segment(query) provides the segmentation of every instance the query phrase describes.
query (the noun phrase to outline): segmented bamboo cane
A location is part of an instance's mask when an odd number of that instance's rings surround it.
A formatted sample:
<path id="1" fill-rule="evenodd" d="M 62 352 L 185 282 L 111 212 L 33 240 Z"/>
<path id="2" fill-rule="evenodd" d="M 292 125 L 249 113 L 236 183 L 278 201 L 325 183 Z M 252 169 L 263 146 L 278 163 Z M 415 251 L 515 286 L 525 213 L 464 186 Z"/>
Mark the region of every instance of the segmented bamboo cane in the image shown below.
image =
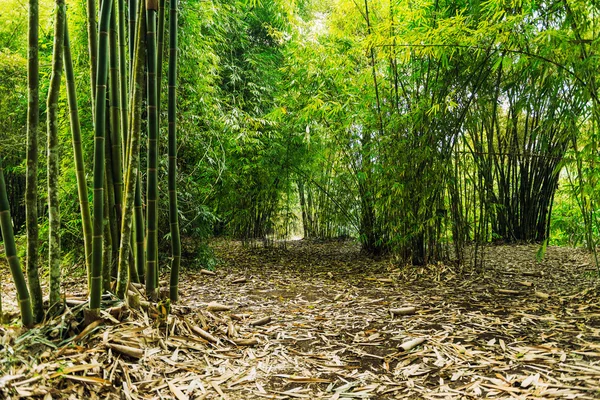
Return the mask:
<path id="1" fill-rule="evenodd" d="M 27 286 L 20 264 L 17 254 L 11 217 L 3 171 L 2 158 L 0 155 L 0 228 L 4 244 L 7 260 L 15 283 L 21 314 L 22 324 L 28 327 L 33 325 L 33 316 L 31 307 L 31 303 Z"/>
<path id="2" fill-rule="evenodd" d="M 177 88 L 177 52 L 178 48 L 177 27 L 177 0 L 170 0 L 169 37 L 168 108 L 168 132 L 169 136 L 168 141 L 169 161 L 168 172 L 169 210 L 172 256 L 170 282 L 170 299 L 174 302 L 178 300 L 178 288 L 179 270 L 181 255 L 181 247 L 178 217 L 177 194 L 177 132 L 176 128 L 177 106 L 176 90 Z"/>
<path id="3" fill-rule="evenodd" d="M 157 198 L 158 190 L 157 170 L 158 162 L 158 126 L 157 103 L 156 58 L 156 14 L 158 7 L 158 0 L 146 0 L 147 33 L 146 38 L 148 74 L 148 146 L 147 189 L 147 214 L 146 221 L 147 225 L 146 256 L 146 291 L 148 296 L 152 298 L 156 297 L 157 277 L 158 273 L 157 266 L 157 258 L 158 236 L 157 228 L 158 216 Z"/>
<path id="4" fill-rule="evenodd" d="M 58 117 L 58 102 L 60 91 L 60 85 L 63 67 L 63 50 L 65 34 L 65 0 L 56 0 L 56 5 L 54 27 L 54 37 L 52 61 L 52 71 L 47 100 L 47 166 L 48 211 L 49 219 L 49 257 L 50 285 L 49 308 L 55 311 L 61 308 L 60 301 L 61 259 L 60 238 L 60 221 L 58 191 L 59 183 L 59 166 Z"/>
<path id="5" fill-rule="evenodd" d="M 157 71 L 156 69 L 157 77 L 157 109 L 159 132 L 160 130 L 161 108 L 162 79 L 163 63 L 164 47 L 165 25 L 165 6 L 166 0 L 159 0 L 158 19 L 157 44 Z"/>
<path id="6" fill-rule="evenodd" d="M 136 184 L 134 204 L 135 216 L 135 263 L 139 278 L 142 283 L 145 281 L 145 270 L 146 266 L 145 253 L 145 225 L 142 201 L 142 188 L 141 171 L 142 167 L 140 164 Z M 144 11 L 145 7 L 144 3 L 140 2 L 140 8 L 138 34 L 140 44 L 144 50 L 146 46 L 146 36 L 144 33 L 146 29 L 146 14 Z M 140 93 L 143 97 L 144 86 L 142 82 Z M 143 57 L 146 56 L 145 51 L 143 51 Z M 145 79 L 142 75 L 140 79 Z"/>
<path id="7" fill-rule="evenodd" d="M 121 117 L 120 115 L 121 126 L 120 133 L 121 131 L 122 140 L 121 153 L 123 169 L 127 168 L 126 167 L 125 149 L 128 144 L 127 132 L 128 128 L 128 118 L 127 87 L 128 83 L 127 76 L 126 57 L 127 41 L 125 35 L 125 17 L 124 0 L 118 0 L 118 33 L 119 55 L 119 77 Z"/>
<path id="8" fill-rule="evenodd" d="M 116 9 L 111 14 L 110 20 L 109 43 L 109 74 L 110 122 L 110 148 L 112 189 L 114 197 L 110 198 L 110 202 L 114 204 L 114 209 L 111 209 L 111 214 L 114 214 L 115 219 L 110 221 L 111 225 L 111 231 L 115 233 L 112 237 L 113 249 L 113 253 L 116 259 L 120 239 L 118 233 L 120 228 L 120 224 L 122 211 L 122 189 L 123 183 L 121 141 L 121 109 L 122 105 L 121 102 L 119 78 L 120 79 L 118 45 L 117 39 Z"/>
<path id="9" fill-rule="evenodd" d="M 79 202 L 82 221 L 84 246 L 88 280 L 90 276 L 90 267 L 92 248 L 92 228 L 91 215 L 89 206 L 87 182 L 86 182 L 81 135 L 81 131 L 76 93 L 75 82 L 67 19 L 65 25 L 64 53 L 63 53 L 67 92 L 67 98 L 70 114 L 70 122 L 72 134 L 72 142 L 75 166 Z"/>
<path id="10" fill-rule="evenodd" d="M 88 53 L 90 60 L 90 76 L 92 112 L 95 116 L 95 97 L 96 89 L 97 67 L 98 40 L 96 22 L 96 0 L 87 0 L 86 5 L 86 15 L 88 39 Z"/>
<path id="11" fill-rule="evenodd" d="M 136 83 L 133 89 L 132 96 L 132 103 L 130 108 L 131 116 L 131 132 L 129 135 L 131 147 L 128 153 L 129 157 L 127 164 L 125 186 L 125 199 L 123 213 L 123 219 L 121 227 L 121 242 L 119 254 L 117 285 L 117 296 L 122 299 L 125 294 L 127 286 L 127 277 L 129 273 L 130 280 L 139 280 L 137 271 L 134 267 L 130 269 L 129 256 L 129 246 L 132 228 L 132 209 L 134 206 L 134 199 L 139 176 L 139 159 L 141 124 L 142 98 L 142 87 L 144 83 L 143 69 L 144 63 L 144 50 L 142 47 L 142 37 L 141 30 L 142 26 L 141 23 L 136 43 L 133 76 Z M 143 240 L 141 256 L 143 257 Z"/>
<path id="12" fill-rule="evenodd" d="M 39 6 L 38 0 L 29 0 L 28 53 L 28 89 L 27 134 L 27 161 L 25 201 L 26 211 L 27 247 L 27 275 L 35 322 L 40 322 L 44 319 L 43 298 L 41 286 L 39 281 L 38 264 L 39 237 L 38 226 L 38 136 L 39 114 Z"/>
<path id="13" fill-rule="evenodd" d="M 90 297 L 90 309 L 92 313 L 98 313 L 100 307 L 102 283 L 103 245 L 104 192 L 104 173 L 105 151 L 104 147 L 106 102 L 105 104 L 108 66 L 107 54 L 108 42 L 108 30 L 112 5 L 112 1 L 103 1 L 101 8 L 98 43 L 98 50 L 97 87 L 95 95 L 96 100 L 95 119 L 94 162 L 94 185 L 93 200 L 94 204 L 92 270 Z"/>

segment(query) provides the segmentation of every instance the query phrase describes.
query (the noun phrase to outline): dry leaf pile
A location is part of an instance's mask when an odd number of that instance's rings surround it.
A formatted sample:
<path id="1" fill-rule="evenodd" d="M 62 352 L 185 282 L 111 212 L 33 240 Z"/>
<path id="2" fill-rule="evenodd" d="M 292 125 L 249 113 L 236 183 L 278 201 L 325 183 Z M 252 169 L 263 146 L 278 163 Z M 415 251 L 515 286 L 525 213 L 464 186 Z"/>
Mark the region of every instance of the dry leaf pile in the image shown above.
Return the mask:
<path id="1" fill-rule="evenodd" d="M 103 319 L 83 328 L 81 314 L 86 305 L 84 295 L 69 296 L 67 313 L 27 332 L 8 327 L 0 328 L 1 352 L 0 398 L 131 399 L 388 399 L 405 398 L 446 399 L 497 398 L 501 399 L 600 398 L 600 303 L 598 288 L 590 276 L 588 255 L 571 249 L 549 248 L 544 262 L 535 262 L 536 246 L 502 246 L 485 248 L 483 270 L 439 264 L 422 267 L 399 267 L 390 259 L 373 260 L 361 254 L 355 244 L 347 242 L 316 243 L 292 242 L 285 248 L 246 248 L 235 242 L 219 241 L 214 244 L 223 265 L 214 273 L 184 273 L 180 301 L 167 317 L 161 305 L 131 310 L 113 298 L 106 298 Z"/>

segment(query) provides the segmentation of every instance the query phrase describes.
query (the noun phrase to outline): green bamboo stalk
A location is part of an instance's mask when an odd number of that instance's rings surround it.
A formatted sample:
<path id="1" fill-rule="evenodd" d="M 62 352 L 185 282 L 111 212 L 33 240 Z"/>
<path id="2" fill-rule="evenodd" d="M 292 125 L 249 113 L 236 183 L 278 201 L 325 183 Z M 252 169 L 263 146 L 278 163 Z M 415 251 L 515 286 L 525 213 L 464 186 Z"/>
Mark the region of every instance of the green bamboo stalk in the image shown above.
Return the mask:
<path id="1" fill-rule="evenodd" d="M 98 41 L 96 28 L 96 0 L 87 0 L 86 5 L 88 41 L 88 52 L 90 60 L 90 81 L 92 97 L 91 98 L 91 107 L 93 115 L 95 115 L 95 96 L 96 88 L 97 66 Z"/>
<path id="2" fill-rule="evenodd" d="M 109 78 L 110 88 L 109 92 L 110 104 L 110 128 L 111 156 L 112 190 L 114 195 L 110 200 L 110 204 L 114 203 L 114 208 L 111 209 L 111 214 L 114 214 L 115 219 L 110 221 L 112 232 L 116 233 L 112 236 L 112 242 L 114 246 L 113 251 L 116 255 L 119 244 L 118 230 L 120 225 L 122 210 L 122 195 L 123 178 L 122 165 L 121 138 L 121 109 L 122 105 L 119 90 L 120 85 L 119 82 L 120 74 L 117 35 L 116 12 L 112 12 L 110 19 L 109 44 L 109 68 L 110 74 Z"/>
<path id="3" fill-rule="evenodd" d="M 48 134 L 47 147 L 47 175 L 49 222 L 49 256 L 50 286 L 49 309 L 60 308 L 60 285 L 61 273 L 60 266 L 61 260 L 60 237 L 60 221 L 58 191 L 59 183 L 59 165 L 58 118 L 58 102 L 60 91 L 60 85 L 63 66 L 63 49 L 65 33 L 65 0 L 56 0 L 56 9 L 54 27 L 54 39 L 52 61 L 52 71 L 47 100 L 47 130 Z"/>
<path id="4" fill-rule="evenodd" d="M 135 46 L 137 42 L 136 32 L 138 32 L 137 25 L 138 9 L 138 5 L 137 0 L 129 0 L 128 11 L 129 21 L 129 34 L 128 38 L 129 44 L 129 55 L 130 63 L 129 67 L 130 73 L 129 78 L 130 76 L 130 89 L 134 82 L 133 75 L 135 51 Z M 130 90 L 131 93 L 134 90 Z"/>
<path id="5" fill-rule="evenodd" d="M 142 25 L 140 25 L 136 43 L 133 76 L 136 84 L 133 88 L 132 96 L 132 103 L 130 108 L 131 116 L 130 150 L 128 152 L 128 156 L 125 185 L 125 199 L 123 213 L 123 218 L 121 228 L 121 242 L 119 252 L 117 283 L 117 297 L 124 298 L 127 286 L 127 277 L 133 281 L 140 281 L 135 266 L 131 269 L 129 261 L 129 250 L 132 227 L 132 222 L 134 204 L 137 184 L 139 180 L 139 161 L 142 107 L 142 96 L 144 80 L 143 72 L 144 62 L 144 51 L 142 45 Z M 143 258 L 143 235 L 142 237 L 142 248 L 141 257 Z M 143 234 L 143 226 L 140 230 Z"/>
<path id="6" fill-rule="evenodd" d="M 106 128 L 105 124 L 106 104 L 106 90 L 108 66 L 107 54 L 108 42 L 108 31 L 110 20 L 112 1 L 102 1 L 98 42 L 98 50 L 97 87 L 95 95 L 96 102 L 95 117 L 94 162 L 94 184 L 93 201 L 94 205 L 92 266 L 92 272 L 90 296 L 90 310 L 92 314 L 98 314 L 100 308 L 102 283 L 103 251 L 103 230 L 104 208 L 104 177 L 105 147 L 104 138 Z"/>
<path id="7" fill-rule="evenodd" d="M 145 269 L 146 265 L 145 254 L 145 225 L 141 192 L 142 192 L 141 177 L 141 173 L 138 171 L 135 193 L 134 205 L 135 217 L 135 264 L 140 282 L 145 282 Z M 145 34 L 143 34 L 146 28 L 146 14 L 144 11 L 144 4 L 140 1 L 140 14 L 138 32 L 139 41 L 142 49 L 145 49 L 146 45 Z M 142 81 L 140 91 L 143 98 L 144 86 Z M 142 51 L 144 59 L 144 66 L 146 56 L 145 51 Z M 140 76 L 139 79 L 144 79 L 144 76 Z M 142 168 L 140 164 L 139 168 L 140 172 Z M 134 110 L 132 107 L 131 109 L 132 113 Z"/>
<path id="8" fill-rule="evenodd" d="M 165 25 L 165 6 L 166 0 L 159 0 L 158 19 L 157 46 L 157 109 L 159 132 L 160 132 L 161 104 L 162 82 L 163 63 L 164 47 Z"/>
<path id="9" fill-rule="evenodd" d="M 115 192 L 114 188 L 112 155 L 111 135 L 107 135 L 105 139 L 105 185 L 104 189 L 106 194 L 105 199 L 104 225 L 105 227 L 104 250 L 103 277 L 103 292 L 110 291 L 110 286 L 111 276 L 116 276 L 116 265 L 112 262 L 117 256 L 118 247 L 112 245 L 117 241 L 118 232 L 117 217 L 115 203 Z M 107 117 L 107 127 L 110 123 Z"/>
<path id="10" fill-rule="evenodd" d="M 109 171 L 105 171 L 104 210 L 104 238 L 103 257 L 102 280 L 102 293 L 109 292 L 111 291 L 111 271 L 113 263 L 112 260 L 112 253 L 113 233 L 111 230 L 111 225 L 109 222 L 111 217 L 110 214 L 111 204 L 110 199 L 113 194 L 112 190 L 111 175 Z M 110 168 L 110 163 L 107 163 L 107 168 Z"/>
<path id="11" fill-rule="evenodd" d="M 29 327 L 33 325 L 33 315 L 31 307 L 31 303 L 26 281 L 20 265 L 19 259 L 17 255 L 11 216 L 3 170 L 2 159 L 0 155 L 0 228 L 3 240 L 7 259 L 17 291 L 22 323 L 24 326 Z"/>
<path id="12" fill-rule="evenodd" d="M 39 237 L 38 224 L 38 135 L 39 113 L 39 0 L 29 0 L 28 53 L 28 100 L 27 123 L 27 161 L 25 201 L 26 211 L 27 247 L 27 275 L 33 310 L 34 319 L 37 324 L 44 319 L 43 296 L 39 279 L 38 264 Z"/>
<path id="13" fill-rule="evenodd" d="M 161 109 L 162 77 L 163 65 L 164 43 L 165 19 L 165 0 L 159 0 L 158 19 L 157 45 L 156 56 L 157 61 L 156 72 L 156 95 L 157 99 L 156 108 L 156 115 L 157 137 L 160 137 L 161 127 Z M 155 286 L 158 287 L 158 263 L 157 265 L 157 272 L 155 276 Z M 156 251 L 156 258 L 158 261 L 158 245 Z"/>
<path id="14" fill-rule="evenodd" d="M 169 161 L 168 172 L 169 210 L 172 256 L 170 282 L 170 299 L 175 303 L 178 299 L 178 289 L 179 271 L 181 255 L 181 245 L 178 218 L 177 193 L 177 134 L 176 127 L 177 105 L 176 91 L 177 87 L 177 57 L 178 45 L 177 30 L 178 26 L 177 21 L 177 0 L 170 0 L 169 35 L 169 40 L 168 113 L 168 143 Z"/>
<path id="15" fill-rule="evenodd" d="M 84 246 L 88 280 L 90 276 L 90 267 L 92 248 L 92 226 L 91 215 L 89 206 L 88 193 L 83 156 L 83 150 L 81 136 L 81 130 L 79 117 L 74 74 L 67 21 L 65 21 L 65 34 L 64 51 L 63 56 L 67 90 L 67 100 L 69 105 L 70 115 L 70 122 L 72 134 L 72 143 L 74 156 L 79 203 L 82 221 Z"/>
<path id="16" fill-rule="evenodd" d="M 145 224 L 141 193 L 142 189 L 141 184 L 140 172 L 138 172 L 136 183 L 134 203 L 135 241 L 135 264 L 139 279 L 141 283 L 145 283 L 145 270 L 146 266 L 145 253 Z"/>
<path id="17" fill-rule="evenodd" d="M 157 171 L 158 161 L 158 126 L 157 103 L 156 56 L 156 15 L 158 7 L 158 0 L 146 0 L 147 31 L 146 36 L 148 79 L 148 121 L 147 192 L 147 214 L 146 219 L 147 223 L 146 268 L 146 293 L 151 298 L 156 298 L 157 286 L 157 258 L 158 236 L 157 228 L 158 222 L 158 203 L 157 199 L 158 189 Z"/>
<path id="18" fill-rule="evenodd" d="M 121 118 L 122 148 L 122 164 L 126 166 L 125 149 L 128 143 L 128 123 L 127 82 L 128 84 L 127 76 L 126 57 L 127 41 L 125 35 L 125 17 L 124 0 L 118 0 L 118 32 L 119 54 L 119 78 L 120 94 Z"/>

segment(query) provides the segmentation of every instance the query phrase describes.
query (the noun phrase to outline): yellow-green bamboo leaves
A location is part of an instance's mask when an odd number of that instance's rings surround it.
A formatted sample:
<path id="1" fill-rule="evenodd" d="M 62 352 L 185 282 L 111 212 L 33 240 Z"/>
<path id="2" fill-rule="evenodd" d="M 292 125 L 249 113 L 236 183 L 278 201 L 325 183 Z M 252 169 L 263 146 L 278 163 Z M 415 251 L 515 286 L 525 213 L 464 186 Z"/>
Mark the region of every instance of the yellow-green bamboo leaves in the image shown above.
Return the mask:
<path id="1" fill-rule="evenodd" d="M 33 317 L 29 293 L 23 272 L 22 271 L 16 249 L 13 229 L 4 176 L 1 155 L 0 157 L 0 227 L 4 244 L 7 260 L 16 286 L 19 305 L 21 313 L 22 324 L 29 327 L 33 325 Z"/>
<path id="2" fill-rule="evenodd" d="M 105 160 L 106 103 L 106 90 L 108 70 L 108 30 L 112 5 L 112 1 L 103 1 L 100 16 L 98 42 L 98 59 L 95 98 L 95 126 L 94 149 L 94 166 L 93 177 L 94 181 L 93 198 L 93 234 L 92 257 L 92 272 L 90 294 L 90 309 L 92 313 L 99 313 L 102 285 L 103 253 L 104 188 Z"/>
<path id="3" fill-rule="evenodd" d="M 38 136 L 39 114 L 39 7 L 38 0 L 29 0 L 28 23 L 28 95 L 27 128 L 27 161 L 25 201 L 26 213 L 27 247 L 27 275 L 35 322 L 41 322 L 44 317 L 43 303 L 41 286 L 39 281 L 38 264 L 38 246 L 39 242 L 38 219 Z"/>
<path id="4" fill-rule="evenodd" d="M 60 300 L 61 259 L 60 238 L 60 221 L 58 191 L 59 185 L 59 159 L 58 120 L 58 104 L 63 64 L 63 51 L 65 32 L 65 18 L 66 8 L 64 0 L 56 0 L 54 30 L 54 40 L 52 62 L 52 72 L 47 100 L 47 166 L 48 209 L 49 219 L 49 253 L 50 287 L 49 310 L 61 309 Z"/>
<path id="5" fill-rule="evenodd" d="M 181 246 L 179 225 L 178 218 L 177 193 L 177 127 L 176 123 L 177 115 L 177 99 L 176 95 L 177 83 L 177 52 L 178 48 L 177 29 L 177 0 L 170 0 L 169 4 L 170 8 L 169 29 L 169 60 L 168 83 L 168 150 L 169 154 L 168 173 L 169 211 L 172 257 L 170 283 L 170 299 L 174 302 L 178 300 L 178 283 L 181 254 Z"/>

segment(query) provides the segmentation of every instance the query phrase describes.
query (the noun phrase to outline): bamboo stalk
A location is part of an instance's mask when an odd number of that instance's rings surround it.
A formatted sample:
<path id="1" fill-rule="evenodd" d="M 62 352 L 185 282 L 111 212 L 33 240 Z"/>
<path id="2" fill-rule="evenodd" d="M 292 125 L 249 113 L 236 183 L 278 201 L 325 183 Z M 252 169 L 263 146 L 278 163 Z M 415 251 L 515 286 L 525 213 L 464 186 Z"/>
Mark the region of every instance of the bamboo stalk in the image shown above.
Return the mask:
<path id="1" fill-rule="evenodd" d="M 86 15 L 88 39 L 88 52 L 90 60 L 90 76 L 92 113 L 95 113 L 95 97 L 96 89 L 97 67 L 98 43 L 96 20 L 96 0 L 86 0 Z"/>
<path id="2" fill-rule="evenodd" d="M 126 172 L 125 199 L 121 229 L 121 242 L 119 252 L 117 283 L 117 297 L 123 298 L 128 285 L 127 282 L 129 264 L 129 247 L 131 235 L 133 218 L 132 208 L 134 207 L 135 197 L 137 190 L 136 186 L 139 181 L 139 161 L 142 105 L 142 88 L 144 81 L 143 71 L 144 63 L 144 53 L 142 45 L 142 37 L 141 33 L 142 27 L 140 23 L 135 52 L 136 56 L 134 62 L 133 77 L 136 83 L 132 90 L 133 100 L 131 106 L 131 132 L 129 136 L 131 140 L 130 150 L 128 152 L 128 159 Z M 139 281 L 135 267 L 129 270 L 129 276 L 130 280 Z M 143 258 L 143 241 L 142 244 L 142 251 L 139 255 Z"/>
<path id="3" fill-rule="evenodd" d="M 96 100 L 95 119 L 94 158 L 94 184 L 93 201 L 94 205 L 92 266 L 92 272 L 90 296 L 90 310 L 92 314 L 98 314 L 100 308 L 103 261 L 103 229 L 104 207 L 104 172 L 105 151 L 104 147 L 106 103 L 105 104 L 108 62 L 107 58 L 108 36 L 112 1 L 102 1 L 98 42 L 98 50 L 97 87 L 95 95 Z"/>
<path id="4" fill-rule="evenodd" d="M 54 37 L 52 61 L 52 71 L 47 100 L 47 132 L 48 136 L 47 145 L 47 179 L 49 226 L 49 256 L 48 260 L 50 273 L 50 285 L 49 308 L 60 307 L 61 252 L 60 243 L 60 219 L 58 194 L 59 180 L 59 160 L 58 121 L 58 102 L 60 91 L 61 76 L 63 68 L 63 50 L 65 34 L 65 0 L 56 0 L 56 5 L 54 27 Z"/>
<path id="5" fill-rule="evenodd" d="M 156 13 L 159 5 L 157 0 L 146 0 L 147 28 L 146 38 L 148 78 L 148 136 L 147 196 L 147 213 L 146 220 L 147 224 L 146 265 L 146 293 L 151 298 L 155 298 L 157 294 L 157 278 L 158 274 L 157 261 L 158 234 L 157 230 L 158 214 L 158 182 L 157 178 L 158 156 L 158 134 L 157 95 L 156 64 Z"/>
<path id="6" fill-rule="evenodd" d="M 27 247 L 27 275 L 33 310 L 34 320 L 38 323 L 42 321 L 44 317 L 42 288 L 39 281 L 38 258 L 39 233 L 38 228 L 38 138 L 39 110 L 39 0 L 29 0 L 28 43 L 28 99 L 27 122 L 27 161 L 25 201 L 26 213 Z"/>
<path id="7" fill-rule="evenodd" d="M 177 99 L 176 95 L 177 85 L 177 52 L 178 48 L 177 27 L 177 0 L 170 0 L 169 39 L 168 113 L 168 150 L 169 154 L 168 175 L 169 211 L 172 256 L 170 282 L 170 299 L 175 303 L 178 299 L 178 285 L 181 254 L 181 244 L 178 217 L 177 192 L 177 128 L 176 124 L 177 112 Z M 160 1 L 164 4 L 164 0 Z"/>
<path id="8" fill-rule="evenodd" d="M 0 155 L 0 227 L 4 244 L 6 256 L 16 288 L 21 315 L 22 324 L 27 327 L 32 326 L 34 322 L 29 293 L 23 272 L 21 268 L 16 248 L 8 198 L 4 177 L 2 161 L 2 157 Z"/>
<path id="9" fill-rule="evenodd" d="M 157 45 L 157 106 L 158 124 L 160 130 L 161 108 L 162 79 L 163 65 L 164 46 L 165 26 L 165 6 L 166 0 L 159 0 L 158 17 Z"/>
<path id="10" fill-rule="evenodd" d="M 116 11 L 111 13 L 110 19 L 109 42 L 109 79 L 110 85 L 109 89 L 110 107 L 110 158 L 111 164 L 110 166 L 112 183 L 111 188 L 113 195 L 110 199 L 110 203 L 114 203 L 114 207 L 110 209 L 115 218 L 110 221 L 111 225 L 113 249 L 113 253 L 116 255 L 120 240 L 119 235 L 120 222 L 122 217 L 122 199 L 123 195 L 122 190 L 123 182 L 121 140 L 121 96 L 119 92 L 119 61 L 117 36 Z"/>
<path id="11" fill-rule="evenodd" d="M 136 185 L 134 202 L 135 236 L 135 267 L 137 271 L 140 282 L 145 282 L 145 270 L 146 266 L 145 253 L 145 224 L 142 200 L 142 184 L 141 175 L 142 165 L 139 166 Z M 146 48 L 146 38 L 145 34 L 146 26 L 146 16 L 144 3 L 140 1 L 139 6 L 140 10 L 139 15 L 139 23 L 136 40 L 138 40 L 142 49 Z M 140 76 L 140 95 L 144 96 L 144 76 Z M 147 57 L 145 51 L 142 51 L 142 57 Z M 130 110 L 133 112 L 133 108 Z M 145 66 L 145 58 L 144 59 Z"/>
<path id="12" fill-rule="evenodd" d="M 121 116 L 120 114 L 121 127 L 120 131 L 122 136 L 121 157 L 122 163 L 126 169 L 126 148 L 128 144 L 128 105 L 127 101 L 128 97 L 127 87 L 128 83 L 127 76 L 126 57 L 127 43 L 125 35 L 125 13 L 124 0 L 118 0 L 118 33 L 119 55 L 119 70 L 120 104 Z"/>
<path id="13" fill-rule="evenodd" d="M 82 220 L 84 247 L 88 281 L 89 286 L 91 256 L 92 250 L 92 225 L 89 205 L 87 184 L 85 176 L 85 170 L 83 158 L 83 152 L 81 136 L 81 131 L 76 93 L 74 74 L 67 21 L 65 21 L 65 34 L 64 51 L 63 56 L 67 90 L 67 100 L 69 105 L 71 132 L 72 130 L 72 142 L 80 210 Z"/>
<path id="14" fill-rule="evenodd" d="M 129 0 L 128 9 L 128 15 L 129 19 L 128 23 L 129 33 L 128 37 L 129 45 L 129 55 L 130 63 L 129 67 L 130 71 L 130 88 L 134 83 L 133 75 L 135 47 L 138 40 L 136 34 L 139 30 L 137 27 L 138 13 L 138 4 L 137 0 Z M 130 90 L 131 93 L 134 90 Z"/>

